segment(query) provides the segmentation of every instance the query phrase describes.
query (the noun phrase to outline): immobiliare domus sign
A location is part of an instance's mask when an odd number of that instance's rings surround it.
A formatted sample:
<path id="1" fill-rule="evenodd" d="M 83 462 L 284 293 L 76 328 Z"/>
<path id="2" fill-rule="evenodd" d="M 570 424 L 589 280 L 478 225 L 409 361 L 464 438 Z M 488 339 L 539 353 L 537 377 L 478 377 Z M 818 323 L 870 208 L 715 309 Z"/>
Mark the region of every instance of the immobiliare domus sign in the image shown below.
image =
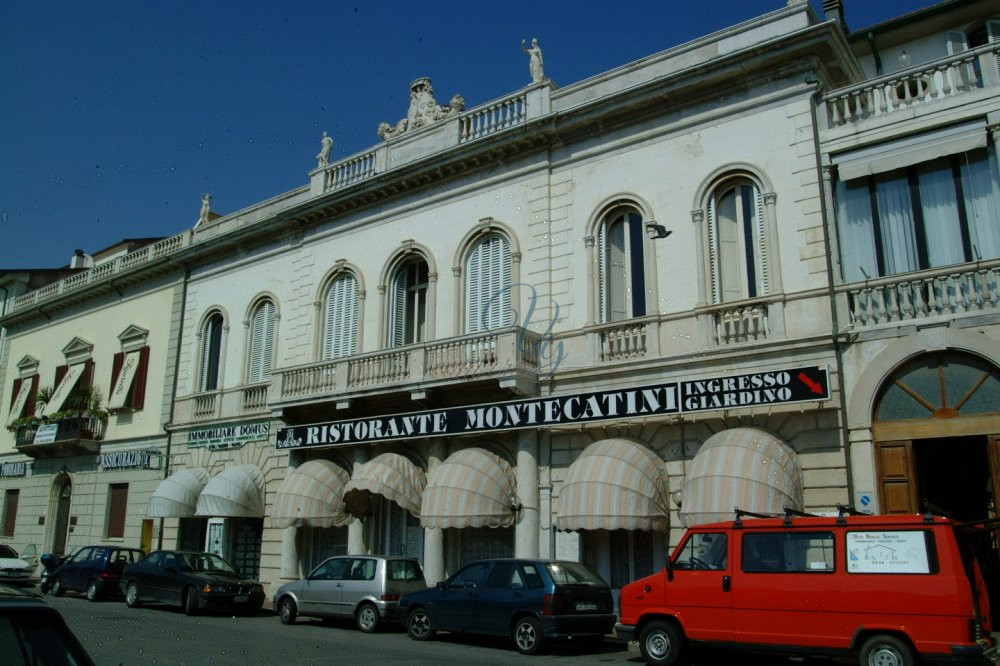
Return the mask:
<path id="1" fill-rule="evenodd" d="M 491 432 L 627 418 L 824 400 L 829 398 L 828 373 L 826 367 L 810 366 L 773 371 L 686 381 L 669 382 L 631 388 L 508 401 L 479 405 L 295 426 L 279 429 L 276 444 L 277 449 L 340 445 L 486 432 Z"/>

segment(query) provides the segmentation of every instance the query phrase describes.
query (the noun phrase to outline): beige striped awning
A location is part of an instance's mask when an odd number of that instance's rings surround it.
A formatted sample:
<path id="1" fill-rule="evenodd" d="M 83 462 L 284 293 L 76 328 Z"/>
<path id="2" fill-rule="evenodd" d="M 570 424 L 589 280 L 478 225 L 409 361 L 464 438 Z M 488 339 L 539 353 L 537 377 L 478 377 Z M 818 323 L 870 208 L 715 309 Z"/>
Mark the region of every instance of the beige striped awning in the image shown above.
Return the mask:
<path id="1" fill-rule="evenodd" d="M 264 514 L 265 481 L 261 470 L 255 465 L 243 464 L 229 467 L 210 479 L 199 496 L 195 515 L 200 516 L 233 517 L 245 517 L 262 518 Z"/>
<path id="2" fill-rule="evenodd" d="M 774 435 L 758 428 L 735 428 L 718 432 L 705 441 L 692 461 L 682 488 L 680 518 L 685 526 L 730 520 L 734 519 L 734 507 L 761 514 L 782 514 L 785 507 L 803 509 L 802 471 L 796 452 Z"/>
<path id="3" fill-rule="evenodd" d="M 570 466 L 560 489 L 559 508 L 556 523 L 559 530 L 621 529 L 666 531 L 669 527 L 669 490 L 665 463 L 648 447 L 633 440 L 613 438 L 592 443 Z"/>
<path id="4" fill-rule="evenodd" d="M 397 504 L 414 515 L 419 515 L 422 492 L 426 483 L 426 477 L 424 471 L 406 457 L 395 453 L 382 453 L 366 463 L 355 463 L 353 474 L 344 489 L 346 509 L 353 515 L 359 518 L 364 518 L 366 514 L 357 507 L 368 504 L 350 500 L 350 495 L 367 492 L 381 495 Z"/>
<path id="5" fill-rule="evenodd" d="M 478 527 L 509 527 L 514 523 L 517 513 L 512 509 L 517 504 L 515 475 L 509 463 L 499 456 L 481 448 L 474 447 L 458 451 L 450 456 L 430 472 L 424 493 L 420 516 L 422 527 L 453 528 Z"/>
<path id="6" fill-rule="evenodd" d="M 147 516 L 152 517 L 189 517 L 194 516 L 200 494 L 210 479 L 210 473 L 203 467 L 193 467 L 177 471 L 159 483 L 151 496 Z"/>
<path id="7" fill-rule="evenodd" d="M 271 515 L 271 525 L 277 528 L 310 526 L 319 527 L 344 526 L 350 521 L 350 517 L 344 510 L 343 493 L 350 476 L 346 470 L 329 460 L 318 459 L 306 462 L 289 472 L 277 491 Z"/>

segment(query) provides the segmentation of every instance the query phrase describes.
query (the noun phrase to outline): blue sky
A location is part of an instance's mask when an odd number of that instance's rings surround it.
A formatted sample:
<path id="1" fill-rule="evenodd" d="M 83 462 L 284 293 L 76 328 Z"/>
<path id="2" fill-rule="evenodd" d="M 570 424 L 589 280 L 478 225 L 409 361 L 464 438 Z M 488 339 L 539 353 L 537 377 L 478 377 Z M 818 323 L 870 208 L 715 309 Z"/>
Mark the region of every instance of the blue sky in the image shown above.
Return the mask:
<path id="1" fill-rule="evenodd" d="M 128 237 L 172 236 L 194 225 L 203 192 L 213 194 L 212 209 L 224 215 L 305 184 L 324 130 L 334 138 L 333 161 L 380 142 L 375 130 L 380 121 L 396 122 L 407 113 L 409 82 L 421 76 L 431 76 L 439 103 L 460 92 L 470 108 L 523 87 L 530 81 L 527 56 L 521 52 L 521 40 L 537 37 L 544 52 L 546 74 L 560 84 L 569 84 L 785 5 L 785 0 L 645 0 L 613 4 L 602 0 L 467 2 L 338 1 L 102 0 L 89 2 L 0 0 L 0 268 L 53 268 L 66 265 L 75 248 L 93 252 Z M 845 0 L 847 22 L 853 30 L 932 4 L 935 0 Z"/>

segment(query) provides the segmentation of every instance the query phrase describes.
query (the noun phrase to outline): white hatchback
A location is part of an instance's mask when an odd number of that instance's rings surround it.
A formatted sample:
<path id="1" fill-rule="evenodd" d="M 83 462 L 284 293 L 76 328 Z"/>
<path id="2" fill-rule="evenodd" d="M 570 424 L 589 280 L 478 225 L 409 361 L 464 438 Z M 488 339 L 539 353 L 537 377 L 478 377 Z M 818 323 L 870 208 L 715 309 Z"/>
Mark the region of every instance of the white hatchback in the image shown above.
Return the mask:
<path id="1" fill-rule="evenodd" d="M 0 543 L 0 582 L 28 582 L 32 573 L 33 567 L 27 562 L 19 557 L 17 552 L 11 547 Z"/>

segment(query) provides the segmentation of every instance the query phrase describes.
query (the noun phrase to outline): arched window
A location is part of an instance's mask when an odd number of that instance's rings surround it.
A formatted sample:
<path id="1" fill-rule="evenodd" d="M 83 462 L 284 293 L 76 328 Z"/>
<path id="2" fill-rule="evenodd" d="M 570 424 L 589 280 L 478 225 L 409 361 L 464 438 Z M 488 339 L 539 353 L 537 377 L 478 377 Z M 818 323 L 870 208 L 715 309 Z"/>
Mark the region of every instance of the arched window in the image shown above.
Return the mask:
<path id="1" fill-rule="evenodd" d="M 341 274 L 332 281 L 324 299 L 324 326 L 322 355 L 325 360 L 351 355 L 355 352 L 358 326 L 358 284 L 355 275 L 346 272 Z"/>
<path id="2" fill-rule="evenodd" d="M 611 322 L 644 316 L 646 312 L 646 294 L 644 258 L 645 231 L 641 214 L 632 207 L 619 207 L 608 213 L 603 220 L 599 232 L 600 289 L 602 321 Z"/>
<path id="3" fill-rule="evenodd" d="M 202 343 L 201 364 L 200 389 L 204 391 L 214 390 L 219 387 L 221 356 L 224 321 L 222 314 L 214 311 L 207 319 L 202 330 Z"/>
<path id="4" fill-rule="evenodd" d="M 419 256 L 408 260 L 398 267 L 391 281 L 390 293 L 389 346 L 394 347 L 420 342 L 425 340 L 427 296 L 429 271 L 427 262 Z"/>
<path id="5" fill-rule="evenodd" d="M 512 270 L 512 260 L 510 246 L 506 238 L 498 234 L 490 234 L 477 243 L 473 248 L 466 263 L 466 290 L 467 298 L 466 329 L 469 333 L 483 331 L 487 331 L 509 326 L 512 319 L 510 290 Z"/>
<path id="6" fill-rule="evenodd" d="M 249 356 L 248 363 L 248 383 L 254 383 L 265 381 L 268 377 L 272 368 L 275 328 L 275 307 L 271 300 L 263 300 L 256 306 L 251 317 L 250 324 Z"/>
<path id="7" fill-rule="evenodd" d="M 726 180 L 712 193 L 708 208 L 712 283 L 714 302 L 719 303 L 759 297 L 768 293 L 768 283 L 766 237 L 761 192 L 756 183 L 744 178 Z"/>

